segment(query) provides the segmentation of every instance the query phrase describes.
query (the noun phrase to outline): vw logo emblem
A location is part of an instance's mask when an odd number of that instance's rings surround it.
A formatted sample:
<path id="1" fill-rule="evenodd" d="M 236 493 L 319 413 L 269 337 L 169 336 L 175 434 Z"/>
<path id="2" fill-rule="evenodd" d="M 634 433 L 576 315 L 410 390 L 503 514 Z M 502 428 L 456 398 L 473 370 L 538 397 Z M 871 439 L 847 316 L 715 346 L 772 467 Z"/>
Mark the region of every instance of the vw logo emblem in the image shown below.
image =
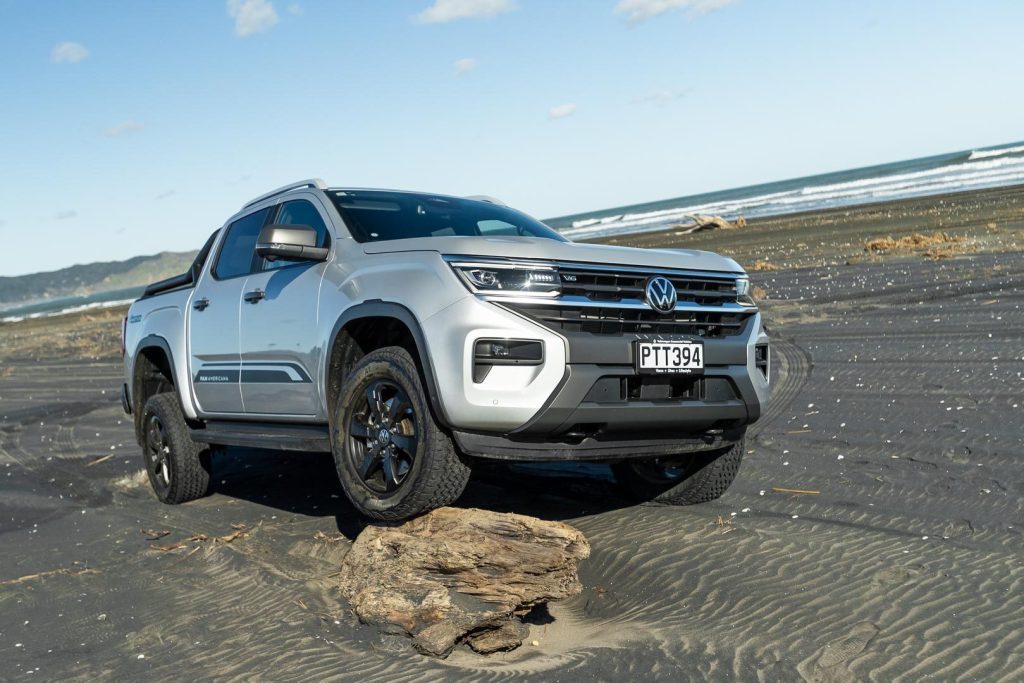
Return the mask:
<path id="1" fill-rule="evenodd" d="M 677 292 L 675 287 L 669 279 L 661 276 L 655 276 L 648 280 L 646 286 L 646 298 L 649 305 L 658 312 L 666 314 L 672 312 L 675 308 L 677 301 Z"/>

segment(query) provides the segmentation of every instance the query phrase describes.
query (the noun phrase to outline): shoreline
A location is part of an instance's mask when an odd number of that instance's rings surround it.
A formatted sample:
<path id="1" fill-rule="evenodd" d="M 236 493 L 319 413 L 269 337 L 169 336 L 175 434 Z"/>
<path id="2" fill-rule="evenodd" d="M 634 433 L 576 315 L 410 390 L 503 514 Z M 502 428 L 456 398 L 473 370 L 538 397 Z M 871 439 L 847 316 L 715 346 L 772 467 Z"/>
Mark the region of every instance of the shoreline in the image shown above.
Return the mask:
<path id="1" fill-rule="evenodd" d="M 732 223 L 742 217 L 748 225 L 785 220 L 797 220 L 809 217 L 826 218 L 830 216 L 844 216 L 851 213 L 871 212 L 884 208 L 894 208 L 906 205 L 927 205 L 942 204 L 968 198 L 986 199 L 990 196 L 1000 196 L 1019 193 L 1024 195 L 1024 183 L 1008 185 L 977 190 L 973 189 L 947 192 L 924 196 L 882 200 L 821 209 L 813 209 L 774 214 L 769 216 L 745 217 L 741 214 L 732 219 L 722 216 Z M 602 237 L 580 241 L 603 242 L 631 237 L 645 237 L 653 234 L 674 232 L 674 228 L 660 228 L 654 230 Z"/>
<path id="2" fill-rule="evenodd" d="M 717 251 L 732 257 L 749 270 L 756 262 L 767 261 L 782 269 L 861 262 L 875 258 L 866 249 L 866 243 L 873 239 L 943 231 L 968 239 L 974 253 L 1017 251 L 1024 248 L 1024 184 L 1008 187 L 955 193 L 751 219 L 745 227 L 702 231 L 686 234 L 679 230 L 671 229 L 598 239 L 593 243 L 648 248 L 673 248 Z"/>

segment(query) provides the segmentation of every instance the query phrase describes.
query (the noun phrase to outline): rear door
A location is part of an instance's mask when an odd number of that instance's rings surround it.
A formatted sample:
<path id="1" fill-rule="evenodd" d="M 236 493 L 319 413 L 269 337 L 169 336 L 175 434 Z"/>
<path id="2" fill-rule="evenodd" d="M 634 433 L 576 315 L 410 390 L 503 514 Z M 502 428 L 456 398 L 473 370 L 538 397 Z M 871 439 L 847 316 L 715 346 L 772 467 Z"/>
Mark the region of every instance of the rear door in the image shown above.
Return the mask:
<path id="1" fill-rule="evenodd" d="M 259 232 L 269 217 L 270 209 L 264 209 L 238 219 L 229 225 L 209 271 L 202 277 L 193 294 L 188 314 L 189 366 L 199 410 L 203 415 L 220 414 L 239 414 L 244 412 L 240 385 L 241 373 L 239 314 L 246 280 L 256 267 L 255 246 Z"/>
<path id="2" fill-rule="evenodd" d="M 316 377 L 324 344 L 319 334 L 317 321 L 320 286 L 328 261 L 316 263 L 308 262 L 266 261 L 257 257 L 256 271 L 246 279 L 240 316 L 241 369 L 241 391 L 245 413 L 283 417 L 313 417 L 321 411 Z M 280 203 L 272 223 L 286 225 L 304 225 L 316 229 L 318 234 L 317 246 L 329 247 L 332 239 L 326 211 L 314 195 Z"/>

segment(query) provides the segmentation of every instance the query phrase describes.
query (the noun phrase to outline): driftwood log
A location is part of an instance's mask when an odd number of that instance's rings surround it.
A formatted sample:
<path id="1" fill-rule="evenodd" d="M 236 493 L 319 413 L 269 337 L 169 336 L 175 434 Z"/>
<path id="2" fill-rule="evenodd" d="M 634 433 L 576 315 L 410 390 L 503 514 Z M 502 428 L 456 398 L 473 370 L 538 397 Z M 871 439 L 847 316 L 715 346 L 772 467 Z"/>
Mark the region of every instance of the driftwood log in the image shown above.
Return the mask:
<path id="1" fill-rule="evenodd" d="M 540 604 L 577 595 L 582 589 L 577 573 L 578 562 L 589 556 L 590 546 L 581 532 L 568 525 L 520 515 L 473 509 L 442 508 L 398 526 L 370 526 L 360 534 L 342 563 L 340 589 L 361 621 L 391 633 L 404 633 L 412 637 L 414 648 L 427 655 L 445 657 L 462 640 L 477 652 L 486 653 L 517 648 L 530 631 L 520 618 Z"/>
<path id="2" fill-rule="evenodd" d="M 747 221 L 741 217 L 734 224 L 719 216 L 703 215 L 687 215 L 686 218 L 690 220 L 690 223 L 681 223 L 671 226 L 678 234 L 688 234 L 705 230 L 720 229 L 734 229 L 738 227 L 744 227 Z"/>

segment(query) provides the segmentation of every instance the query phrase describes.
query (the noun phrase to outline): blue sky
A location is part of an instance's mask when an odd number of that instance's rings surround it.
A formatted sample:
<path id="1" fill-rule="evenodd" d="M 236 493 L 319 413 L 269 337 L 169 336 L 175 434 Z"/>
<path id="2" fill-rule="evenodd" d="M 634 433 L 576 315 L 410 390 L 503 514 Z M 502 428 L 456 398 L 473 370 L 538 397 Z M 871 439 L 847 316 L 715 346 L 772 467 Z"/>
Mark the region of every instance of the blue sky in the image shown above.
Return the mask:
<path id="1" fill-rule="evenodd" d="M 5 246 L 0 275 L 12 275 L 160 251 L 194 249 L 247 199 L 286 182 L 316 175 L 335 185 L 375 186 L 497 196 L 541 218 L 1024 139 L 1024 92 L 1016 82 L 1024 67 L 1024 2 L 705 0 L 475 0 L 82 2 L 0 1 L 0 242 Z"/>

